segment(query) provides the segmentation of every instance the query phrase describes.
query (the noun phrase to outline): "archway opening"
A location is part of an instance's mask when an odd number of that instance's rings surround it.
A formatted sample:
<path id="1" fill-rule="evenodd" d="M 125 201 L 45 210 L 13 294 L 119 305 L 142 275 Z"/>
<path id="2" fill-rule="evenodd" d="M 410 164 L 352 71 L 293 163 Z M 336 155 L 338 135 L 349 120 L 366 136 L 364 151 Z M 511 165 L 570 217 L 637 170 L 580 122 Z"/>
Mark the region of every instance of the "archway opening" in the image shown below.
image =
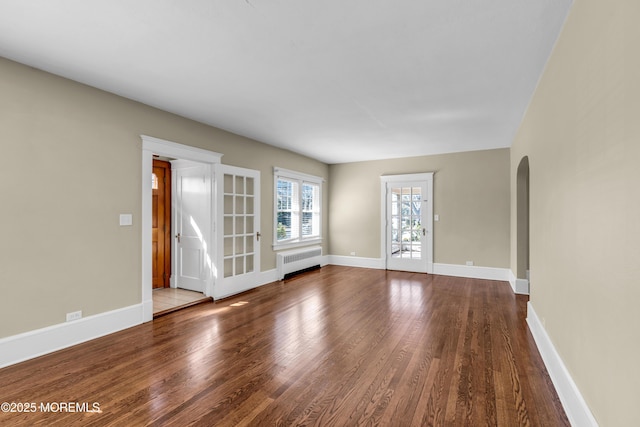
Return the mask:
<path id="1" fill-rule="evenodd" d="M 529 294 L 530 278 L 530 269 L 529 256 L 530 250 L 529 233 L 530 193 L 529 179 L 530 173 L 528 156 L 524 156 L 520 162 L 517 171 L 517 273 L 516 292 Z"/>

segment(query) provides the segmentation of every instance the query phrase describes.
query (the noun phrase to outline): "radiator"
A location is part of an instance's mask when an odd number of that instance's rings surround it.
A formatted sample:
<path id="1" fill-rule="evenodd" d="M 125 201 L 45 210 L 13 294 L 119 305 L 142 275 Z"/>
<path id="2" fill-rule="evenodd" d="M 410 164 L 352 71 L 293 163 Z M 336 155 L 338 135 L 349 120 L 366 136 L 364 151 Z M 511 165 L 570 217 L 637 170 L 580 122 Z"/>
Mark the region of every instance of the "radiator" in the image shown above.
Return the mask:
<path id="1" fill-rule="evenodd" d="M 322 247 L 311 247 L 302 249 L 283 252 L 277 254 L 277 269 L 279 280 L 283 280 L 286 274 L 295 272 L 316 266 L 321 266 Z"/>

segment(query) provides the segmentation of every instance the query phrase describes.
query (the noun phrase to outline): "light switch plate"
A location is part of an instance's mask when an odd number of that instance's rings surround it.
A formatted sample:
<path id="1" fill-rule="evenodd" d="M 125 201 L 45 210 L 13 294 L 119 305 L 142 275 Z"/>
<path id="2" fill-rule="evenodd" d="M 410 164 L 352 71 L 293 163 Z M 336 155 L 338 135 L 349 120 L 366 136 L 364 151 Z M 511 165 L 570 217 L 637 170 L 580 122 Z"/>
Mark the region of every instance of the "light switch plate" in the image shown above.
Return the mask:
<path id="1" fill-rule="evenodd" d="M 132 214 L 120 214 L 119 221 L 120 226 L 131 226 L 132 224 Z"/>

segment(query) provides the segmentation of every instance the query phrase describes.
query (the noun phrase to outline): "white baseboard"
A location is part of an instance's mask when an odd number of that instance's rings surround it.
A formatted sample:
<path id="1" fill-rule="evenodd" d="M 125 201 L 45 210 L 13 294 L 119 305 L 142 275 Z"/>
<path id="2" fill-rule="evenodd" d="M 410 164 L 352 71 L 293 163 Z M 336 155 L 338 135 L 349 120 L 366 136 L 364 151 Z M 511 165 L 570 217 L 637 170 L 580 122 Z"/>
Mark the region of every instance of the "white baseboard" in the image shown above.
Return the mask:
<path id="1" fill-rule="evenodd" d="M 450 264 L 434 263 L 434 270 L 433 274 L 482 279 L 506 281 L 511 282 L 511 269 L 475 266 L 457 265 Z M 369 258 L 349 256 L 328 255 L 328 264 L 354 267 L 378 269 L 386 269 L 384 258 Z"/>
<path id="2" fill-rule="evenodd" d="M 366 268 L 377 269 L 385 269 L 385 260 L 381 258 L 368 258 L 362 257 L 350 256 L 328 255 L 328 264 L 343 266 Z"/>
<path id="3" fill-rule="evenodd" d="M 513 271 L 509 270 L 509 282 L 515 294 L 519 294 L 528 295 L 530 294 L 529 279 L 522 279 L 518 278 L 514 275 Z"/>
<path id="4" fill-rule="evenodd" d="M 595 419 L 561 358 L 536 313 L 530 301 L 527 308 L 527 322 L 548 372 L 557 392 L 566 414 L 572 426 L 581 427 L 597 427 L 598 423 Z"/>
<path id="5" fill-rule="evenodd" d="M 518 293 L 516 291 L 516 277 L 511 269 L 510 271 L 509 269 L 509 280 L 508 280 L 511 286 L 514 293 Z"/>
<path id="6" fill-rule="evenodd" d="M 434 263 L 434 274 L 450 276 L 471 278 L 491 280 L 510 281 L 510 270 L 505 268 L 499 268 L 476 266 L 457 265 L 449 264 Z"/>
<path id="7" fill-rule="evenodd" d="M 529 295 L 529 281 L 526 279 L 516 279 L 515 284 L 515 293 L 518 294 Z"/>
<path id="8" fill-rule="evenodd" d="M 91 316 L 74 321 L 59 324 L 0 339 L 0 368 L 11 365 L 84 342 L 141 324 L 143 320 L 143 304 L 135 305 Z"/>
<path id="9" fill-rule="evenodd" d="M 260 272 L 259 283 L 256 287 L 262 286 L 273 282 L 278 281 L 278 274 L 277 269 L 273 269 L 264 272 Z"/>

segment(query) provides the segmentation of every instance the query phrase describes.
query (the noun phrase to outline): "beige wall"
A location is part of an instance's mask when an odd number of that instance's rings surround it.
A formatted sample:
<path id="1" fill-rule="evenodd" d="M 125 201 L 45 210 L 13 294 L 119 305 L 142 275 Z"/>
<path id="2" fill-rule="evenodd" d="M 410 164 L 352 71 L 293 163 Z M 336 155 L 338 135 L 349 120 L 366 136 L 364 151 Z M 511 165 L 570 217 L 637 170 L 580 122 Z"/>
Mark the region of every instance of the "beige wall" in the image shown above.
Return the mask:
<path id="1" fill-rule="evenodd" d="M 328 178 L 328 165 L 198 123 L 0 58 L 0 142 L 4 159 L 0 172 L 0 223 L 4 224 L 0 244 L 0 337 L 6 336 L 64 322 L 66 313 L 79 310 L 86 316 L 141 303 L 141 133 L 152 136 L 223 153 L 223 163 L 260 170 L 262 181 L 262 271 L 275 268 L 275 255 L 271 249 L 273 206 L 273 165 Z M 119 213 L 133 213 L 133 227 L 118 227 Z"/>
<path id="2" fill-rule="evenodd" d="M 434 223 L 434 262 L 439 263 L 464 265 L 466 261 L 473 261 L 476 266 L 508 268 L 509 262 L 509 149 L 482 151 L 354 163 L 331 165 L 329 189 L 330 197 L 330 254 L 348 256 L 354 251 L 358 257 L 381 258 L 381 191 L 380 176 L 424 172 L 434 172 L 434 213 L 440 215 L 440 221 Z"/>
<path id="3" fill-rule="evenodd" d="M 638 424 L 640 332 L 640 285 L 640 83 L 639 25 L 640 3 L 636 0 L 576 0 L 514 143 L 511 151 L 512 215 L 512 231 L 516 228 L 515 207 L 515 173 L 521 158 L 527 154 L 530 163 L 531 302 L 565 364 L 598 422 L 603 426 L 629 426 Z M 511 267 L 516 268 L 516 243 L 512 240 Z"/>

